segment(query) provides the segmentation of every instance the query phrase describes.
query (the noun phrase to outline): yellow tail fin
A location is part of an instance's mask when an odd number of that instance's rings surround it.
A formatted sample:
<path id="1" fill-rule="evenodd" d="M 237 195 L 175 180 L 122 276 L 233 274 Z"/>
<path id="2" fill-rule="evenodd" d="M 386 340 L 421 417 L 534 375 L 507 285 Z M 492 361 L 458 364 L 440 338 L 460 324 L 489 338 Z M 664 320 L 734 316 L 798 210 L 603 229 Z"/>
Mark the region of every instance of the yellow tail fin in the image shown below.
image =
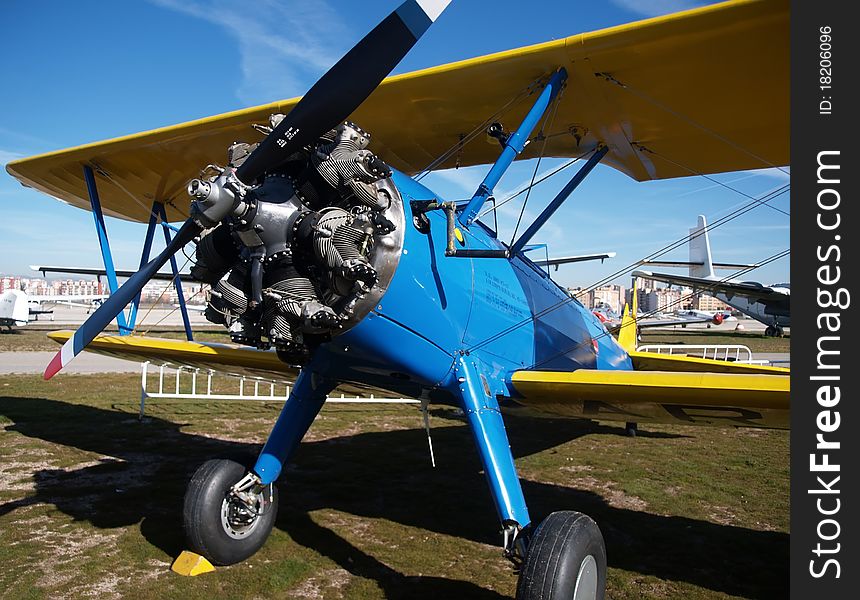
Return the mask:
<path id="1" fill-rule="evenodd" d="M 626 303 L 624 310 L 618 336 L 618 342 L 626 351 L 632 351 L 636 349 L 637 343 L 637 326 L 636 322 L 638 307 L 637 287 L 634 284 L 632 300 L 632 312 Z"/>

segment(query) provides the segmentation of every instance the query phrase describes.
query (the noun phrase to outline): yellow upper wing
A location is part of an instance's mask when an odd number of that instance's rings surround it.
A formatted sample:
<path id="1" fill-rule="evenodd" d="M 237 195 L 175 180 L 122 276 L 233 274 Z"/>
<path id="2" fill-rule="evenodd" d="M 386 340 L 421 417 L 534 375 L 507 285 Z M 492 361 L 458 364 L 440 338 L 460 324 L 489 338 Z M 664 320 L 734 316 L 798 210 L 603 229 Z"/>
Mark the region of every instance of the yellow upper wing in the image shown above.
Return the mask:
<path id="1" fill-rule="evenodd" d="M 547 140 L 546 155 L 572 158 L 602 142 L 611 148 L 604 161 L 639 181 L 783 165 L 789 161 L 789 21 L 788 0 L 733 1 L 388 78 L 351 118 L 373 134 L 373 149 L 396 168 L 408 173 L 417 173 L 531 83 L 562 66 L 570 76 Z M 166 202 L 170 221 L 187 217 L 186 182 L 209 163 L 224 163 L 227 146 L 235 140 L 256 141 L 261 137 L 249 125 L 266 121 L 270 113 L 288 111 L 299 99 L 292 99 L 13 162 L 6 169 L 24 183 L 82 208 L 89 208 L 81 165 L 88 164 L 99 172 L 101 201 L 105 214 L 145 222 L 154 199 Z M 493 162 L 499 149 L 478 138 L 438 168 Z M 515 125 L 528 108 L 528 99 L 515 105 L 503 121 L 509 126 Z M 533 143 L 522 156 L 534 157 L 543 143 Z"/>

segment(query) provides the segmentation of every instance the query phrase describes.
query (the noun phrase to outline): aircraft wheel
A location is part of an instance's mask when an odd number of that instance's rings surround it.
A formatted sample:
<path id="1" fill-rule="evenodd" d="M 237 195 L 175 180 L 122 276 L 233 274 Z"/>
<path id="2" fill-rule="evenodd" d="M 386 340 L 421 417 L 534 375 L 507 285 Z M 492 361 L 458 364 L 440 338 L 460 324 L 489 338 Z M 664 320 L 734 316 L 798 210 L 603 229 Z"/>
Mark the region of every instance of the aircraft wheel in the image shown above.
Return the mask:
<path id="1" fill-rule="evenodd" d="M 253 505 L 248 504 L 230 490 L 234 485 L 245 477 L 247 471 L 242 465 L 230 460 L 209 460 L 198 468 L 190 482 L 184 500 L 183 520 L 187 539 L 191 550 L 205 557 L 216 565 L 229 565 L 243 561 L 258 551 L 267 539 L 273 527 L 277 512 L 278 493 L 274 486 L 264 486 L 259 492 L 249 488 L 246 497 L 252 499 Z"/>
<path id="2" fill-rule="evenodd" d="M 587 515 L 573 511 L 559 511 L 551 514 L 538 526 L 531 540 L 517 586 L 516 600 L 537 600 L 546 598 L 580 600 L 603 600 L 606 583 L 606 552 L 602 535 L 596 523 Z"/>
<path id="3" fill-rule="evenodd" d="M 767 326 L 765 331 L 765 335 L 768 337 L 774 337 L 776 334 L 776 330 L 775 328 L 771 326 Z"/>
<path id="4" fill-rule="evenodd" d="M 776 337 L 780 337 L 780 338 L 784 337 L 785 333 L 783 328 L 779 326 L 778 325 L 775 329 L 775 333 Z"/>

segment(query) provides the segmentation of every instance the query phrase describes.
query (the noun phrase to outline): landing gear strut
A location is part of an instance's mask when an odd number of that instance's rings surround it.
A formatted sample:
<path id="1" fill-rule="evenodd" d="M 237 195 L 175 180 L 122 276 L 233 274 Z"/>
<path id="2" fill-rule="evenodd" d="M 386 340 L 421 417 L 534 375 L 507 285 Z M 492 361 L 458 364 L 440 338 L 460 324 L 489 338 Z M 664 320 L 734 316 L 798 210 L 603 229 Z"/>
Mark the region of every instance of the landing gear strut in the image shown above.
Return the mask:
<path id="1" fill-rule="evenodd" d="M 498 403 L 492 389 L 494 385 L 480 363 L 468 356 L 459 358 L 456 369 L 459 395 L 487 478 L 493 500 L 503 525 L 505 556 L 520 568 L 516 600 L 543 600 L 549 598 L 580 600 L 603 600 L 606 582 L 606 552 L 602 536 L 595 522 L 589 516 L 573 511 L 552 512 L 531 534 L 532 527 Z"/>

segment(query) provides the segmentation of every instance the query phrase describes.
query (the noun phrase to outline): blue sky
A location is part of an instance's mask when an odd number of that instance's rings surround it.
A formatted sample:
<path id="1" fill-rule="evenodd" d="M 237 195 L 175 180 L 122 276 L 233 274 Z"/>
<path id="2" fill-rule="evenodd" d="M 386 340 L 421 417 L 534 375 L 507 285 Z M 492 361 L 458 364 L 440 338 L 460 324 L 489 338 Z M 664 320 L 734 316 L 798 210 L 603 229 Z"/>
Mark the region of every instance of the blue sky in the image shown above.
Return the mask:
<path id="1" fill-rule="evenodd" d="M 15 158 L 158 127 L 302 94 L 326 69 L 401 1 L 387 0 L 360 3 L 346 0 L 263 0 L 246 3 L 224 0 L 45 1 L 5 0 L 0 70 L 4 73 L 4 91 L 0 96 L 0 165 Z M 588 285 L 685 235 L 701 213 L 712 222 L 748 199 L 700 177 L 638 183 L 608 167 L 598 167 L 534 240 L 548 244 L 551 256 L 613 250 L 619 256 L 605 263 L 564 266 L 554 277 L 564 285 Z M 402 72 L 561 37 L 705 4 L 689 0 L 613 0 L 599 3 L 580 0 L 456 0 L 395 71 Z M 29 275 L 28 264 L 101 265 L 91 215 L 21 186 L 3 170 L 0 174 L 0 273 Z M 789 217 L 769 208 L 759 208 L 711 233 L 715 261 L 754 263 L 789 247 Z M 145 226 L 107 219 L 116 265 L 130 269 L 137 265 Z M 470 196 L 487 167 L 437 173 L 423 181 L 445 198 L 457 199 Z M 753 196 L 789 183 L 786 172 L 771 170 L 718 175 L 716 179 Z M 515 164 L 498 187 L 497 199 L 527 183 L 535 166 L 531 161 Z M 534 189 L 526 214 L 534 216 L 565 182 L 563 174 Z M 747 276 L 768 283 L 788 280 L 789 261 L 786 257 Z M 501 237 L 509 237 L 521 204 L 514 200 L 501 217 Z M 789 213 L 788 193 L 771 204 Z M 551 170 L 560 161 L 544 160 L 539 171 Z M 684 261 L 686 248 L 669 255 Z"/>

